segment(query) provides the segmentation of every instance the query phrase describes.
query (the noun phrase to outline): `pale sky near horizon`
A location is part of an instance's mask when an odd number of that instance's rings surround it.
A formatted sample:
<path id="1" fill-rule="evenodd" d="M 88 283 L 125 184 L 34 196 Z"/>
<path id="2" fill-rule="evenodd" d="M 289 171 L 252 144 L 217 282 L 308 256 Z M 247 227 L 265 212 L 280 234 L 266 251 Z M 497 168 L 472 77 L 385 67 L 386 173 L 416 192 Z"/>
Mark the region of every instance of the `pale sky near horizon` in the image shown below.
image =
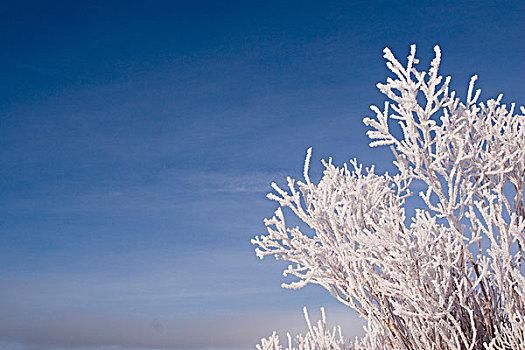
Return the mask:
<path id="1" fill-rule="evenodd" d="M 262 220 L 272 215 L 277 206 L 265 198 L 271 181 L 282 183 L 286 176 L 300 177 L 306 149 L 313 146 L 312 172 L 320 175 L 320 159 L 332 156 L 338 165 L 354 157 L 366 164 L 376 163 L 379 170 L 390 169 L 391 158 L 386 150 L 368 148 L 362 117 L 371 115 L 370 104 L 383 105 L 384 99 L 374 86 L 388 76 L 381 53 L 387 45 L 403 63 L 414 42 L 423 67 L 428 67 L 436 43 L 442 47 L 442 75 L 452 75 L 452 87 L 464 98 L 470 76 L 478 73 L 483 100 L 505 93 L 504 101 L 524 104 L 525 8 L 523 1 L 337 1 L 153 1 L 108 1 L 24 1 L 0 3 L 0 160 L 0 348 L 15 350 L 38 349 L 247 349 L 275 330 L 304 330 L 301 307 L 308 306 L 313 320 L 319 316 L 319 307 L 325 304 L 330 324 L 341 322 L 348 337 L 362 333 L 360 321 L 321 290 L 311 286 L 297 292 L 280 289 L 282 264 L 256 258 L 249 239 L 266 232 Z"/>

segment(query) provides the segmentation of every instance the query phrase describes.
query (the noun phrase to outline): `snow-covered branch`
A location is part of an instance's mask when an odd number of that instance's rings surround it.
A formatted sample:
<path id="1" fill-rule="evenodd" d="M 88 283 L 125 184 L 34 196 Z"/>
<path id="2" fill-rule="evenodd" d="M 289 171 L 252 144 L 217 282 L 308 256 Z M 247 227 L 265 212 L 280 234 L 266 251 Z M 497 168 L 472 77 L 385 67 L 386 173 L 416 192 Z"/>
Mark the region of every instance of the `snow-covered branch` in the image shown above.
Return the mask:
<path id="1" fill-rule="evenodd" d="M 502 96 L 479 103 L 480 90 L 474 91 L 475 75 L 470 82 L 466 102 L 461 102 L 454 92 L 449 91 L 450 77 L 444 78 L 438 74 L 441 57 L 440 47 L 435 47 L 435 56 L 428 71 L 417 71 L 416 47 L 412 46 L 405 67 L 398 61 L 389 49 L 385 49 L 384 56 L 394 76 L 376 86 L 389 99 L 382 110 L 375 106 L 370 107 L 377 116 L 364 119 L 372 147 L 389 145 L 398 171 L 394 176 L 376 174 L 373 167 L 364 169 L 355 159 L 339 168 L 330 159 L 323 163 L 325 169 L 319 184 L 312 183 L 308 175 L 311 151 L 307 154 L 303 181 L 289 179 L 285 190 L 272 183 L 275 192 L 267 196 L 280 205 L 272 218 L 265 221 L 269 234 L 255 237 L 252 241 L 260 258 L 269 255 L 291 263 L 284 273 L 297 279 L 282 286 L 294 289 L 310 284 L 320 285 L 339 301 L 356 310 L 368 323 L 365 337 L 351 346 L 325 330 L 325 318 L 303 338 L 298 338 L 299 349 L 515 349 L 525 344 L 525 274 L 523 264 L 525 244 L 525 109 L 521 107 L 521 115 L 516 113 L 516 106 L 502 104 Z M 426 207 L 418 209 L 413 218 L 406 218 L 404 206 L 410 195 L 414 180 L 425 185 L 419 194 Z M 289 210 L 304 223 L 305 229 L 287 226 L 283 209 Z M 283 349 L 274 335 L 262 341 L 258 349 Z M 396 131 L 394 123 L 399 124 L 400 132 Z"/>

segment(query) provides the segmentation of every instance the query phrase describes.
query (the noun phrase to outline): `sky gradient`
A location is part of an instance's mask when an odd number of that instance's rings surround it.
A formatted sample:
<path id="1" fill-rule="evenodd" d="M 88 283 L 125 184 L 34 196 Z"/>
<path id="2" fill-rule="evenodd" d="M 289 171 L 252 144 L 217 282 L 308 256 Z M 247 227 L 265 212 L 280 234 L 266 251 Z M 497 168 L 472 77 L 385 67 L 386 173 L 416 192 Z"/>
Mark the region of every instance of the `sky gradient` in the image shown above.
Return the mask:
<path id="1" fill-rule="evenodd" d="M 0 163 L 0 349 L 247 349 L 275 330 L 304 330 L 301 307 L 307 305 L 314 319 L 325 304 L 330 324 L 342 322 L 347 336 L 360 335 L 360 320 L 320 289 L 310 286 L 296 292 L 280 289 L 282 264 L 256 258 L 249 239 L 265 232 L 263 218 L 272 216 L 276 205 L 265 198 L 272 180 L 282 184 L 285 176 L 300 177 L 306 149 L 313 146 L 312 173 L 318 177 L 322 168 L 318 160 L 331 156 L 338 165 L 354 157 L 366 164 L 376 163 L 379 170 L 391 169 L 391 158 L 386 150 L 368 148 L 362 117 L 371 115 L 370 104 L 382 105 L 384 99 L 374 86 L 389 75 L 381 55 L 385 45 L 403 62 L 412 43 L 417 44 L 422 67 L 428 67 L 436 43 L 442 47 L 442 74 L 452 76 L 452 87 L 464 98 L 470 76 L 478 73 L 482 101 L 504 92 L 504 102 L 524 103 L 525 7 L 522 1 L 437 2 L 433 1 L 352 1 L 346 2 L 280 1 L 170 1 L 38 2 L 0 3 Z"/>

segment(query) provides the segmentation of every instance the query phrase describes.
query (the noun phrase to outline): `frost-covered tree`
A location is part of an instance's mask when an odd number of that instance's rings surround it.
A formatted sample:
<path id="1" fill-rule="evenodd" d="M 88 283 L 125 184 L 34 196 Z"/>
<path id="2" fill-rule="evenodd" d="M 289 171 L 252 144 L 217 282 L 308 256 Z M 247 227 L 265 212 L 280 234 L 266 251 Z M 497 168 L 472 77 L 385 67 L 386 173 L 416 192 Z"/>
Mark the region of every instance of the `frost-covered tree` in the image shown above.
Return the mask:
<path id="1" fill-rule="evenodd" d="M 357 311 L 366 321 L 364 337 L 352 343 L 345 341 L 339 330 L 327 330 L 325 316 L 313 327 L 305 314 L 310 331 L 288 341 L 287 349 L 506 349 L 525 349 L 525 204 L 524 200 L 525 152 L 525 108 L 521 106 L 521 115 L 515 113 L 515 104 L 508 106 L 501 103 L 502 96 L 479 103 L 480 90 L 474 91 L 475 76 L 470 80 L 466 101 L 462 102 L 449 90 L 450 78 L 438 75 L 441 54 L 439 47 L 435 47 L 435 56 L 428 71 L 417 70 L 416 48 L 412 45 L 406 66 L 401 65 L 388 48 L 383 53 L 393 77 L 376 86 L 388 99 L 382 111 L 376 106 L 370 107 L 377 116 L 364 119 L 372 147 L 389 146 L 393 154 L 396 174 L 376 174 L 373 167 L 364 169 L 355 159 L 339 168 L 331 160 L 323 161 L 324 171 L 319 184 L 309 179 L 310 149 L 307 154 L 302 182 L 288 178 L 288 189 L 282 189 L 274 183 L 268 198 L 280 203 L 274 217 L 264 221 L 269 233 L 252 240 L 259 258 L 269 255 L 291 263 L 283 275 L 295 276 L 296 281 L 282 286 L 297 289 L 309 284 L 320 285 L 339 301 Z M 405 204 L 416 187 L 420 190 L 421 206 L 410 219 L 406 217 Z M 287 208 L 309 228 L 307 232 L 297 227 L 287 227 L 282 208 Z M 283 349 L 275 333 L 256 347 L 260 350 Z"/>

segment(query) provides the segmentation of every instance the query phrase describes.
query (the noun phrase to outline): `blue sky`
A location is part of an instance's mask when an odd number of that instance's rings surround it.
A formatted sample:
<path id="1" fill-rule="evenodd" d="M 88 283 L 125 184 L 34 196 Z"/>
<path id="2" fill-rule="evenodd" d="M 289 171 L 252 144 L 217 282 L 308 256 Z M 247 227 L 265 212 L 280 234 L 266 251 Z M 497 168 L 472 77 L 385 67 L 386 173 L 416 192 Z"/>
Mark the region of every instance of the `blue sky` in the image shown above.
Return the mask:
<path id="1" fill-rule="evenodd" d="M 344 322 L 347 335 L 359 334 L 361 325 L 354 315 L 330 299 L 326 292 L 312 286 L 295 292 L 280 289 L 282 265 L 267 259 L 261 262 L 255 256 L 249 239 L 265 232 L 263 218 L 271 216 L 276 205 L 265 199 L 271 181 L 281 182 L 288 174 L 299 178 L 307 147 L 313 146 L 313 174 L 320 174 L 319 160 L 332 155 L 337 164 L 355 157 L 366 164 L 377 163 L 380 170 L 389 169 L 391 160 L 386 150 L 368 149 L 362 117 L 370 115 L 369 104 L 384 104 L 374 85 L 387 77 L 381 50 L 388 45 L 400 59 L 407 56 L 410 44 L 416 43 L 423 67 L 427 66 L 436 43 L 443 49 L 442 73 L 453 77 L 452 87 L 463 97 L 471 74 L 479 74 L 483 100 L 504 92 L 506 102 L 523 102 L 525 47 L 524 4 L 519 1 L 451 2 L 447 1 L 253 2 L 168 1 L 32 2 L 0 3 L 0 163 L 0 346 L 9 349 L 221 349 L 248 348 L 275 329 L 304 330 L 301 308 L 306 304 L 314 316 L 320 305 L 326 305 L 330 321 Z"/>

